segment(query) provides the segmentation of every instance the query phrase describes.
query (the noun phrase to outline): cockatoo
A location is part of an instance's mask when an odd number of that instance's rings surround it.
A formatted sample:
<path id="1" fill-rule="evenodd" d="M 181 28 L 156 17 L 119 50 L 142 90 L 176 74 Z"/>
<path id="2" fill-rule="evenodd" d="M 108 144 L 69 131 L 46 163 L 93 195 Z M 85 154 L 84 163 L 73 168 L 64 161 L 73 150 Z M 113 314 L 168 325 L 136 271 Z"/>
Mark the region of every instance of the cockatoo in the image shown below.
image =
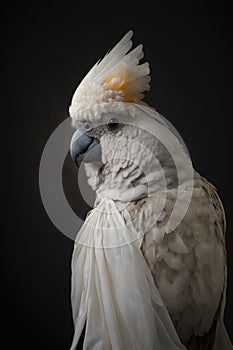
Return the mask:
<path id="1" fill-rule="evenodd" d="M 142 102 L 144 92 L 150 89 L 150 71 L 148 63 L 138 63 L 143 57 L 143 46 L 139 45 L 131 51 L 133 31 L 129 31 L 111 51 L 89 71 L 77 88 L 73 96 L 69 111 L 75 131 L 71 141 L 70 150 L 72 159 L 78 164 L 81 159 L 84 164 L 89 184 L 96 193 L 95 208 L 105 197 L 115 202 L 125 226 L 134 228 L 137 237 L 136 243 L 152 277 L 153 282 L 164 304 L 181 343 L 188 349 L 228 349 L 232 347 L 223 323 L 227 275 L 225 239 L 225 219 L 223 207 L 214 186 L 194 170 L 186 149 L 179 136 L 168 122 L 154 109 Z M 85 292 L 81 286 L 87 277 L 73 276 L 72 289 L 72 299 L 74 322 L 79 323 L 82 297 Z M 82 266 L 77 267 L 75 260 L 82 250 L 73 254 L 73 274 L 82 273 Z M 84 349 L 105 349 L 104 345 L 92 341 Z M 82 328 L 88 327 L 90 322 L 87 310 L 82 322 Z M 132 300 L 137 293 L 143 294 L 143 285 L 140 290 L 132 290 Z M 120 269 L 116 260 L 109 270 Z M 102 289 L 104 303 L 110 297 Z M 80 328 L 73 344 L 73 350 L 81 332 Z M 114 349 L 137 349 L 130 347 L 114 347 Z M 130 284 L 125 277 L 126 288 L 130 288 Z M 122 301 L 126 306 L 131 299 Z M 89 296 L 89 300 L 95 301 L 95 297 Z M 97 319 L 103 317 L 100 310 Z M 148 318 L 146 313 L 141 324 Z M 107 335 L 99 334 L 100 340 Z M 170 322 L 164 320 L 165 328 Z M 95 330 L 91 332 L 98 332 L 98 323 Z M 91 301 L 86 308 L 91 308 Z M 152 344 L 151 349 L 158 348 Z M 139 349 L 150 349 L 146 346 Z M 81 288 L 81 293 L 76 291 Z"/>

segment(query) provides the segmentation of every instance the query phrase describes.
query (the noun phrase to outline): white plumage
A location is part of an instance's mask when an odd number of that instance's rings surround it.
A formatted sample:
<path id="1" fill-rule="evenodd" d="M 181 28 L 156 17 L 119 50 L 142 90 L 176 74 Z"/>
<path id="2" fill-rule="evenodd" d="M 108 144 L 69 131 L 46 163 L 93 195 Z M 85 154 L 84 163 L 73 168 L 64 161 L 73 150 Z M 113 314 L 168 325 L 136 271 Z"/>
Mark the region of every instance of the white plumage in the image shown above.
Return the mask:
<path id="1" fill-rule="evenodd" d="M 124 114 L 129 114 L 133 108 L 132 103 L 128 104 L 127 102 L 141 103 L 143 96 L 143 92 L 150 89 L 149 64 L 146 63 L 139 65 L 139 61 L 143 56 L 142 45 L 137 46 L 135 49 L 127 54 L 132 45 L 131 39 L 133 32 L 129 31 L 115 47 L 104 57 L 102 61 L 98 62 L 93 67 L 80 83 L 73 96 L 70 108 L 70 115 L 75 120 L 87 120 L 94 121 L 100 119 L 102 114 L 110 112 L 115 113 L 120 112 Z"/>
<path id="2" fill-rule="evenodd" d="M 164 138 L 167 139 L 172 150 L 172 155 L 160 139 L 144 130 L 133 125 L 126 125 L 116 133 L 103 133 L 99 138 L 102 150 L 102 165 L 95 163 L 85 165 L 89 183 L 98 194 L 96 206 L 99 202 L 99 198 L 108 197 L 115 201 L 124 218 L 126 224 L 133 224 L 137 232 L 143 232 L 138 243 L 152 274 L 156 285 L 169 313 L 180 339 L 188 349 L 228 349 L 232 348 L 223 324 L 227 272 L 225 242 L 225 219 L 223 207 L 214 187 L 194 170 L 191 183 L 189 168 L 191 163 L 181 143 L 170 131 L 168 126 L 156 111 L 142 103 L 143 92 L 149 90 L 149 63 L 139 64 L 139 60 L 143 57 L 142 45 L 127 54 L 132 45 L 130 31 L 103 60 L 94 66 L 79 85 L 73 97 L 70 112 L 73 120 L 96 122 L 110 113 L 132 118 L 133 121 L 148 115 L 159 126 Z M 174 224 L 188 202 L 188 210 L 178 225 Z M 170 219 L 179 190 L 179 196 L 175 215 Z M 192 196 L 189 204 L 189 193 L 192 186 Z M 127 207 L 123 208 L 121 203 L 127 203 Z M 179 164 L 179 174 L 177 174 L 177 164 Z"/>

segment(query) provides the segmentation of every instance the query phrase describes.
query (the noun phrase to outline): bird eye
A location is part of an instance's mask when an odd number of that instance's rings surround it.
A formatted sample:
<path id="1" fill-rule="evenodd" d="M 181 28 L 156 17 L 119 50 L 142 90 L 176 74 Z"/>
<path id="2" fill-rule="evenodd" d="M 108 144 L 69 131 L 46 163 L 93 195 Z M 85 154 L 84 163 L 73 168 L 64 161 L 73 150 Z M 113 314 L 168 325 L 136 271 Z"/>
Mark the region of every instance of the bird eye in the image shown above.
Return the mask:
<path id="1" fill-rule="evenodd" d="M 92 130 L 92 126 L 91 123 L 87 122 L 85 122 L 84 125 L 85 130 L 87 131 L 91 131 Z"/>
<path id="2" fill-rule="evenodd" d="M 108 121 L 107 126 L 107 127 L 109 131 L 113 131 L 117 129 L 119 125 L 119 124 L 118 120 L 116 118 L 112 118 Z"/>

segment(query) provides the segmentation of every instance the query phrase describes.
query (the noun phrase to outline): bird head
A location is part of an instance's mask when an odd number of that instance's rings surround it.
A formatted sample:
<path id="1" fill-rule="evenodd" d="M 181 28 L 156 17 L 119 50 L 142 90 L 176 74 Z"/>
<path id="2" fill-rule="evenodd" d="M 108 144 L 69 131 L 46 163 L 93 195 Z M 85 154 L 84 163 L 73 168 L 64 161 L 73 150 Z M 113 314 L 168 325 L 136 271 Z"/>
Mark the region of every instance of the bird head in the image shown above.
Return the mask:
<path id="1" fill-rule="evenodd" d="M 130 30 L 107 55 L 91 69 L 81 82 L 74 93 L 69 111 L 72 119 L 72 125 L 76 129 L 71 140 L 70 149 L 71 157 L 76 164 L 84 163 L 89 183 L 93 189 L 114 199 L 119 199 L 127 201 L 144 197 L 156 191 L 177 185 L 176 164 L 170 152 L 176 150 L 180 164 L 188 158 L 178 138 L 174 136 L 165 120 L 152 108 L 143 103 L 144 92 L 150 90 L 150 71 L 148 63 L 139 64 L 144 55 L 142 44 L 131 51 L 132 43 L 131 38 L 134 33 Z"/>

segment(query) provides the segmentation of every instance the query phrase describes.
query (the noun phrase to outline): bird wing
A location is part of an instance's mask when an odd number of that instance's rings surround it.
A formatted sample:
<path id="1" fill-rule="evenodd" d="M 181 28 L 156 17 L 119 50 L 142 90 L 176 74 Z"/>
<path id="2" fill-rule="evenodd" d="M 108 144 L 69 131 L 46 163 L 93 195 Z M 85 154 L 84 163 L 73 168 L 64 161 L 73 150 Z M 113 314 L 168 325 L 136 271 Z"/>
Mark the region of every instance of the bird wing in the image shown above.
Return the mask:
<path id="1" fill-rule="evenodd" d="M 161 195 L 158 193 L 149 198 L 139 200 L 130 204 L 128 211 L 136 229 L 142 233 L 140 244 L 144 256 L 151 270 L 154 280 L 165 303 L 181 340 L 191 349 L 201 349 L 201 347 L 190 347 L 192 343 L 202 343 L 203 336 L 210 342 L 214 340 L 219 319 L 223 320 L 223 313 L 225 302 L 226 278 L 225 222 L 225 217 L 223 207 L 214 187 L 204 178 L 199 177 L 195 181 L 191 201 L 186 214 L 181 222 L 174 231 L 166 234 L 166 226 L 177 196 L 177 189 L 167 190 L 165 205 L 160 215 L 155 211 L 160 207 Z M 181 209 L 188 198 L 185 188 L 179 199 Z"/>

